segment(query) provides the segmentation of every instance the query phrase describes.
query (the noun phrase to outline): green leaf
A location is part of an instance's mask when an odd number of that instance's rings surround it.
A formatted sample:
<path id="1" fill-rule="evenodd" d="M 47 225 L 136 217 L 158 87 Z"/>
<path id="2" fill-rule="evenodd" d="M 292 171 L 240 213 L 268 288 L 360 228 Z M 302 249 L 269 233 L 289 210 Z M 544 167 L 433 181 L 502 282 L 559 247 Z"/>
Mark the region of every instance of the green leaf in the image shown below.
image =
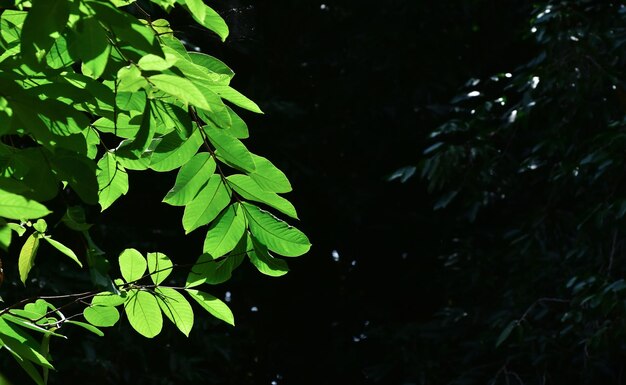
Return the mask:
<path id="1" fill-rule="evenodd" d="M 129 293 L 129 299 L 125 304 L 125 312 L 132 327 L 140 334 L 148 338 L 152 338 L 159 334 L 162 329 L 162 315 L 157 300 L 154 295 L 146 291 L 133 289 Z"/>
<path id="2" fill-rule="evenodd" d="M 247 125 L 230 107 L 226 106 L 226 108 L 231 118 L 231 124 L 228 128 L 228 133 L 235 138 L 244 139 L 249 137 L 249 131 Z M 255 156 L 253 154 L 253 159 Z"/>
<path id="3" fill-rule="evenodd" d="M 0 189 L 0 217 L 19 220 L 36 219 L 47 215 L 51 213 L 45 206 L 35 201 L 27 199 L 19 195 L 7 192 Z"/>
<path id="4" fill-rule="evenodd" d="M 93 304 L 83 310 L 83 314 L 86 320 L 91 324 L 97 327 L 110 327 L 115 325 L 120 319 L 120 315 L 118 311 L 115 307 L 100 305 L 93 305 Z"/>
<path id="5" fill-rule="evenodd" d="M 191 202 L 213 174 L 216 168 L 216 164 L 213 158 L 209 153 L 204 152 L 197 154 L 190 160 L 186 164 L 182 166 L 177 175 L 175 185 L 167 194 L 163 200 L 163 202 L 176 206 L 183 206 Z"/>
<path id="6" fill-rule="evenodd" d="M 180 100 L 181 101 L 203 109 L 210 109 L 210 107 L 201 91 L 191 82 L 183 77 L 165 74 L 159 74 L 148 77 L 148 80 L 157 88 L 165 93 L 170 95 Z"/>
<path id="7" fill-rule="evenodd" d="M 228 66 L 218 59 L 212 56 L 203 53 L 195 52 L 188 52 L 191 61 L 196 64 L 206 68 L 211 71 L 220 74 L 225 75 L 231 78 L 234 76 L 234 73 Z"/>
<path id="8" fill-rule="evenodd" d="M 21 51 L 27 63 L 36 63 L 41 61 L 54 42 L 61 34 L 65 27 L 69 17 L 70 10 L 69 6 L 70 2 L 63 0 L 31 0 L 32 5 L 24 22 L 21 37 Z"/>
<path id="9" fill-rule="evenodd" d="M 255 164 L 250 152 L 248 150 L 239 140 L 231 136 L 224 130 L 208 124 L 204 129 L 211 143 L 216 148 L 218 157 L 229 164 L 247 172 L 251 172 L 255 170 Z"/>
<path id="10" fill-rule="evenodd" d="M 285 193 L 290 192 L 292 188 L 289 181 L 283 172 L 281 171 L 268 160 L 266 158 L 253 154 L 252 155 L 255 165 L 255 170 L 251 173 L 249 175 L 257 184 L 267 191 L 278 193 Z"/>
<path id="11" fill-rule="evenodd" d="M 2 13 L 0 17 L 0 35 L 6 43 L 11 43 L 18 42 L 20 38 L 22 28 L 28 12 L 17 10 L 5 9 Z"/>
<path id="12" fill-rule="evenodd" d="M 151 108 L 151 104 L 150 99 L 147 99 L 143 111 L 140 127 L 134 139 L 125 149 L 126 151 L 130 151 L 135 157 L 140 158 L 152 143 L 152 141 L 156 132 L 156 126 Z"/>
<path id="13" fill-rule="evenodd" d="M 7 223 L 6 225 L 12 230 L 16 232 L 20 237 L 23 236 L 26 231 L 26 227 L 23 226 L 23 225 L 16 223 Z"/>
<path id="14" fill-rule="evenodd" d="M 257 268 L 257 270 L 263 274 L 274 277 L 286 275 L 289 270 L 287 262 L 281 259 L 275 258 L 269 254 L 266 247 L 261 244 L 253 237 L 248 236 L 247 253 L 251 263 Z"/>
<path id="15" fill-rule="evenodd" d="M 4 249 L 6 251 L 10 245 L 12 236 L 12 233 L 11 228 L 5 225 L 1 225 L 0 228 L 0 248 Z"/>
<path id="16" fill-rule="evenodd" d="M 33 362 L 38 365 L 52 369 L 54 368 L 48 361 L 48 360 L 39 353 L 41 347 L 34 338 L 20 328 L 15 328 L 12 324 L 8 324 L 5 320 L 7 313 L 0 320 L 0 340 L 4 343 L 6 348 L 14 353 L 19 357 Z M 50 331 L 44 330 L 48 333 Z"/>
<path id="17" fill-rule="evenodd" d="M 34 225 L 33 223 L 33 228 L 37 231 L 41 233 L 45 233 L 47 229 L 47 225 L 46 221 L 42 219 L 38 219 Z"/>
<path id="18" fill-rule="evenodd" d="M 263 203 L 278 210 L 283 213 L 293 218 L 298 219 L 296 211 L 293 205 L 287 200 L 279 196 L 275 193 L 264 190 L 250 176 L 239 174 L 234 174 L 227 177 L 229 184 L 239 195 L 245 199 Z"/>
<path id="19" fill-rule="evenodd" d="M 214 32 L 224 41 L 227 37 L 229 32 L 228 27 L 225 22 L 218 13 L 211 8 L 204 4 L 203 0 L 177 0 L 179 4 L 186 8 L 197 22 L 206 28 Z"/>
<path id="20" fill-rule="evenodd" d="M 23 345 L 20 341 L 9 336 L 0 334 L 0 340 L 9 351 L 15 354 L 23 360 L 27 360 L 43 367 L 53 369 L 53 367 L 45 357 L 36 349 L 30 346 Z"/>
<path id="21" fill-rule="evenodd" d="M 128 175 L 125 169 L 117 162 L 115 154 L 110 152 L 106 152 L 98 163 L 97 179 L 99 188 L 98 195 L 99 203 L 103 211 L 111 205 L 116 200 L 121 196 L 126 194 L 129 188 Z"/>
<path id="22" fill-rule="evenodd" d="M 299 256 L 306 253 L 310 249 L 311 245 L 305 234 L 256 206 L 248 203 L 243 203 L 250 230 L 257 240 L 271 250 L 283 256 L 292 257 Z"/>
<path id="23" fill-rule="evenodd" d="M 59 334 L 53 333 L 48 329 L 39 326 L 32 322 L 20 317 L 10 314 L 5 314 L 1 317 L 5 320 L 20 326 L 27 329 L 36 331 L 36 332 L 44 334 L 48 334 L 52 333 L 52 335 L 63 338 L 67 338 Z"/>
<path id="24" fill-rule="evenodd" d="M 104 335 L 102 331 L 90 324 L 72 320 L 66 320 L 65 322 L 69 324 L 73 324 L 81 327 L 101 337 L 105 336 Z"/>
<path id="25" fill-rule="evenodd" d="M 73 260 L 82 268 L 82 264 L 76 255 L 71 249 L 57 241 L 50 238 L 50 237 L 46 236 L 42 238 L 59 251 L 69 257 Z"/>
<path id="26" fill-rule="evenodd" d="M 210 87 L 212 91 L 216 93 L 221 97 L 238 106 L 247 110 L 257 113 L 263 113 L 257 104 L 233 88 L 227 85 L 214 85 Z"/>
<path id="27" fill-rule="evenodd" d="M 148 86 L 148 82 L 142 74 L 140 70 L 134 65 L 133 64 L 120 68 L 117 73 L 117 79 L 119 82 L 117 86 L 117 92 L 129 92 L 133 93 L 138 91 Z"/>
<path id="28" fill-rule="evenodd" d="M 70 51 L 77 51 L 72 56 L 77 56 L 83 61 L 82 66 L 82 73 L 94 79 L 98 78 L 103 74 L 108 62 L 111 49 L 107 35 L 105 31 L 100 24 L 96 15 L 90 17 L 80 18 L 75 26 L 75 39 Z"/>
<path id="29" fill-rule="evenodd" d="M 154 283 L 158 285 L 164 281 L 170 274 L 172 272 L 173 264 L 171 260 L 165 254 L 157 252 L 147 253 L 147 261 L 148 269 L 151 278 Z"/>
<path id="30" fill-rule="evenodd" d="M 186 204 L 182 221 L 186 234 L 197 228 L 210 222 L 230 203 L 230 193 L 226 187 L 220 175 L 215 174 L 209 179 L 208 183 L 204 186 L 193 200 L 187 206 Z"/>
<path id="31" fill-rule="evenodd" d="M 246 251 L 246 239 L 243 237 L 240 243 L 228 256 L 220 260 L 216 260 L 209 254 L 202 254 L 191 269 L 187 278 L 185 287 L 190 288 L 198 286 L 204 283 L 214 285 L 222 283 L 227 281 L 231 278 L 233 270 L 239 266 L 245 257 Z"/>
<path id="32" fill-rule="evenodd" d="M 46 56 L 46 64 L 50 67 L 54 69 L 58 69 L 65 68 L 72 65 L 74 61 L 70 55 L 68 50 L 67 41 L 64 37 L 60 37 L 56 39 L 53 45 Z"/>
<path id="33" fill-rule="evenodd" d="M 117 122 L 105 117 L 100 118 L 94 121 L 91 125 L 97 132 L 110 133 L 121 138 L 131 138 L 135 136 L 138 131 L 140 126 L 135 122 L 131 123 L 130 118 L 126 113 L 120 112 L 117 115 Z"/>
<path id="34" fill-rule="evenodd" d="M 118 108 L 119 109 L 124 111 L 133 112 L 137 111 L 139 112 L 143 112 L 145 117 L 149 110 L 147 107 L 147 97 L 145 92 L 118 92 L 115 98 L 115 102 Z"/>
<path id="35" fill-rule="evenodd" d="M 164 136 L 162 140 L 155 149 L 151 158 L 150 169 L 161 172 L 173 170 L 187 163 L 196 153 L 203 142 L 201 131 L 197 128 L 187 140 L 181 139 L 177 132 L 173 132 Z"/>
<path id="36" fill-rule="evenodd" d="M 185 47 L 180 40 L 173 36 L 162 36 L 160 39 L 163 45 L 164 51 L 166 47 L 171 49 L 176 52 L 178 56 L 186 60 L 191 60 L 190 56 Z"/>
<path id="37" fill-rule="evenodd" d="M 108 306 L 113 307 L 118 306 L 124 304 L 128 297 L 126 292 L 121 292 L 121 294 L 117 294 L 112 292 L 105 291 L 97 294 L 93 297 L 91 301 L 92 305 Z"/>
<path id="38" fill-rule="evenodd" d="M 156 55 L 150 54 L 146 55 L 139 60 L 137 64 L 143 71 L 157 71 L 161 72 L 166 70 L 170 68 L 176 64 L 177 58 L 175 55 L 170 54 L 166 53 L 165 58 Z"/>
<path id="39" fill-rule="evenodd" d="M 509 323 L 502 331 L 499 336 L 495 344 L 496 348 L 500 346 L 510 335 L 513 330 L 519 325 L 519 321 L 515 320 Z"/>
<path id="40" fill-rule="evenodd" d="M 121 273 L 126 282 L 133 282 L 142 278 L 146 270 L 147 266 L 146 259 L 142 256 L 140 252 L 135 249 L 126 249 L 120 254 L 119 259 L 119 264 Z"/>
<path id="41" fill-rule="evenodd" d="M 207 233 L 204 243 L 203 252 L 210 254 L 214 259 L 222 256 L 233 250 L 239 242 L 245 231 L 246 227 L 245 215 L 239 203 L 234 203 L 221 213 L 215 221 L 211 225 Z"/>
<path id="42" fill-rule="evenodd" d="M 151 29 L 143 24 L 133 16 L 127 12 L 116 9 L 113 5 L 103 2 L 89 1 L 88 5 L 92 8 L 100 23 L 104 25 L 111 31 L 117 42 L 116 44 L 126 58 L 136 61 L 147 54 L 163 55 L 159 42 Z"/>
<path id="43" fill-rule="evenodd" d="M 194 314 L 191 306 L 184 296 L 172 288 L 163 287 L 159 287 L 155 289 L 157 301 L 162 311 L 176 326 L 184 335 L 188 337 L 193 325 L 194 319 Z"/>
<path id="44" fill-rule="evenodd" d="M 226 304 L 217 298 L 207 293 L 194 289 L 185 289 L 189 295 L 203 307 L 207 311 L 215 317 L 233 326 L 234 326 L 234 317 L 231 311 Z"/>
<path id="45" fill-rule="evenodd" d="M 18 267 L 21 281 L 25 286 L 28 274 L 34 265 L 34 262 L 39 244 L 39 237 L 37 233 L 32 233 L 27 239 L 22 248 L 20 252 L 18 263 Z"/>

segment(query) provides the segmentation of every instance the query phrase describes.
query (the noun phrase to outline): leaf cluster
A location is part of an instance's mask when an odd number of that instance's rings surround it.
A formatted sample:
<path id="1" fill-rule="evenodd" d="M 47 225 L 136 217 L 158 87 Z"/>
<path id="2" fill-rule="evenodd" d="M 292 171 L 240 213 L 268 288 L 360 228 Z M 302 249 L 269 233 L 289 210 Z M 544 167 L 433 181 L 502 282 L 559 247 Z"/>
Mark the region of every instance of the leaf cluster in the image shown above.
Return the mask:
<path id="1" fill-rule="evenodd" d="M 245 257 L 263 274 L 279 277 L 288 271 L 287 262 L 279 257 L 298 257 L 310 249 L 308 237 L 267 210 L 272 210 L 297 220 L 296 208 L 281 195 L 292 190 L 287 177 L 270 160 L 250 152 L 243 142 L 249 136 L 248 127 L 231 105 L 261 114 L 259 106 L 229 85 L 235 73 L 220 60 L 208 54 L 188 51 L 165 19 L 153 19 L 134 0 L 30 0 L 3 1 L 0 10 L 0 220 L 0 248 L 10 252 L 16 236 L 24 238 L 18 260 L 21 283 L 26 285 L 43 241 L 88 269 L 94 289 L 85 293 L 54 297 L 66 303 L 56 306 L 42 298 L 28 299 L 0 310 L 0 342 L 37 383 L 45 383 L 50 366 L 47 340 L 67 323 L 74 323 L 100 335 L 99 327 L 113 326 L 121 317 L 116 307 L 122 307 L 133 329 L 149 338 L 160 333 L 164 314 L 188 337 L 193 323 L 193 312 L 185 294 L 214 316 L 234 325 L 234 316 L 223 302 L 195 287 L 226 282 Z M 84 207 L 97 204 L 104 211 L 130 191 L 131 171 L 139 171 L 176 172 L 175 184 L 163 199 L 164 204 L 182 207 L 182 227 L 187 234 L 204 227 L 206 234 L 202 254 L 193 266 L 178 266 L 160 252 L 148 253 L 146 257 L 134 248 L 123 251 L 118 260 L 123 281 L 109 277 L 110 263 L 105 253 L 91 240 Z M 151 0 L 166 13 L 180 6 L 198 23 L 225 40 L 229 30 L 223 19 L 201 0 Z M 51 230 L 61 223 L 84 238 L 85 250 L 76 252 L 50 236 L 44 216 L 63 217 Z M 185 285 L 169 286 L 164 284 L 172 269 L 180 267 L 190 268 Z M 27 328 L 44 333 L 41 345 L 20 328 Z M 85 310 L 68 316 L 64 310 L 83 304 Z M 43 367 L 41 374 L 34 365 Z"/>

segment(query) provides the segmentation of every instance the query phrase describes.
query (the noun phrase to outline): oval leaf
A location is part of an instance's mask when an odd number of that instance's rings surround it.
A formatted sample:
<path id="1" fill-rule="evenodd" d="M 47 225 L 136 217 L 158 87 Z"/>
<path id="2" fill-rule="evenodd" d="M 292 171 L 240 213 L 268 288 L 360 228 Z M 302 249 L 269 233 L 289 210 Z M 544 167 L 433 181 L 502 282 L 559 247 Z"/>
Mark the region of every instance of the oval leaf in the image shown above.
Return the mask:
<path id="1" fill-rule="evenodd" d="M 120 317 L 120 315 L 118 311 L 115 307 L 99 305 L 92 305 L 84 309 L 83 314 L 87 321 L 94 326 L 99 327 L 110 327 L 116 324 Z"/>
<path id="2" fill-rule="evenodd" d="M 33 200 L 29 200 L 19 195 L 0 190 L 0 217 L 19 220 L 36 219 L 47 215 L 51 213 L 45 206 Z"/>
<path id="3" fill-rule="evenodd" d="M 192 307 L 182 294 L 171 288 L 160 287 L 155 290 L 157 301 L 162 311 L 176 326 L 182 333 L 188 337 L 193 325 L 194 317 Z"/>
<path id="4" fill-rule="evenodd" d="M 148 338 L 152 338 L 159 334 L 162 329 L 162 315 L 157 300 L 154 295 L 148 292 L 139 290 L 131 290 L 129 293 L 129 299 L 125 304 L 125 312 L 132 327 L 140 334 Z"/>
<path id="5" fill-rule="evenodd" d="M 297 229 L 280 220 L 269 213 L 262 210 L 258 207 L 248 203 L 243 203 L 248 221 L 250 230 L 257 240 L 271 250 L 283 256 L 293 257 L 302 255 L 310 249 L 311 245 L 306 235 Z"/>
<path id="6" fill-rule="evenodd" d="M 144 274 L 146 270 L 147 264 L 146 260 L 141 254 L 141 253 L 134 249 L 126 249 L 120 254 L 119 259 L 119 264 L 121 273 L 126 282 L 132 282 L 137 280 L 141 278 Z"/>
<path id="7" fill-rule="evenodd" d="M 275 258 L 269 254 L 266 247 L 262 245 L 252 237 L 248 237 L 247 249 L 247 253 L 251 263 L 256 267 L 259 272 L 266 275 L 276 277 L 285 275 L 289 270 L 287 262 L 281 259 Z"/>
<path id="8" fill-rule="evenodd" d="M 227 176 L 229 183 L 237 193 L 246 199 L 266 204 L 293 218 L 298 219 L 296 211 L 293 205 L 287 200 L 279 196 L 275 193 L 264 190 L 250 176 L 239 174 Z"/>
<path id="9" fill-rule="evenodd" d="M 223 160 L 228 164 L 247 172 L 251 172 L 255 170 L 255 165 L 251 154 L 241 141 L 231 136 L 224 130 L 207 124 L 204 129 L 211 143 L 216 148 L 218 157 Z"/>
<path id="10" fill-rule="evenodd" d="M 222 212 L 218 218 L 212 224 L 207 233 L 204 243 L 203 252 L 210 254 L 214 259 L 222 256 L 233 250 L 243 235 L 246 227 L 245 215 L 239 204 L 235 203 Z"/>
<path id="11" fill-rule="evenodd" d="M 157 252 L 147 253 L 147 261 L 148 269 L 151 278 L 153 282 L 157 285 L 163 282 L 170 274 L 172 272 L 173 264 L 171 260 L 165 254 Z"/>
<path id="12" fill-rule="evenodd" d="M 227 189 L 220 175 L 214 175 L 198 194 L 193 201 L 188 204 L 185 209 L 182 221 L 184 229 L 188 233 L 199 227 L 208 223 L 214 219 L 230 202 L 230 193 Z"/>
<path id="13" fill-rule="evenodd" d="M 99 188 L 98 195 L 98 200 L 103 211 L 122 195 L 125 195 L 128 191 L 129 186 L 128 179 L 128 175 L 126 171 L 116 160 L 116 156 L 110 152 L 106 152 L 102 158 L 98 163 L 97 179 Z"/>
<path id="14" fill-rule="evenodd" d="M 191 202 L 213 174 L 216 168 L 216 164 L 210 153 L 198 153 L 179 170 L 174 187 L 168 192 L 163 202 L 176 206 L 183 206 Z"/>
<path id="15" fill-rule="evenodd" d="M 177 132 L 170 133 L 164 136 L 154 151 L 150 161 L 150 168 L 158 172 L 170 171 L 182 166 L 190 160 L 196 153 L 203 142 L 200 130 L 196 129 L 189 138 L 185 140 L 181 139 Z"/>
<path id="16" fill-rule="evenodd" d="M 267 191 L 278 193 L 286 193 L 292 190 L 290 183 L 285 174 L 265 158 L 254 154 L 252 154 L 255 165 L 255 171 L 249 174 L 252 179 L 260 186 Z"/>
<path id="17" fill-rule="evenodd" d="M 28 274 L 34 265 L 34 262 L 39 244 L 39 235 L 36 233 L 32 233 L 27 239 L 22 248 L 20 252 L 18 263 L 18 267 L 21 281 L 25 286 Z"/>

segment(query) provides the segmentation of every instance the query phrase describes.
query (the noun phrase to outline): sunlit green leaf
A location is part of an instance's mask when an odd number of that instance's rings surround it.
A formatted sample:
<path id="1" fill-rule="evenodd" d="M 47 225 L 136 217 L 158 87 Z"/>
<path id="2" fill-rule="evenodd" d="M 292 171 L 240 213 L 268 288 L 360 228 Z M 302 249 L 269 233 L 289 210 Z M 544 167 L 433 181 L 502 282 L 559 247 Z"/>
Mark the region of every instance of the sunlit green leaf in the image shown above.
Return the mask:
<path id="1" fill-rule="evenodd" d="M 191 14 L 195 20 L 203 26 L 213 31 L 224 41 L 227 37 L 229 32 L 228 27 L 222 18 L 211 8 L 204 4 L 203 0 L 177 0 L 177 2 L 185 7 Z"/>
<path id="2" fill-rule="evenodd" d="M 96 17 L 91 17 L 81 18 L 75 26 L 75 39 L 72 48 L 76 49 L 76 54 L 82 61 L 82 71 L 85 75 L 95 79 L 99 78 L 103 73 L 107 65 L 111 49 L 107 35 Z"/>
<path id="3" fill-rule="evenodd" d="M 42 219 L 38 219 L 33 225 L 33 228 L 37 231 L 41 233 L 45 233 L 47 229 L 47 225 L 46 221 Z"/>
<path id="4" fill-rule="evenodd" d="M 203 53 L 195 52 L 189 52 L 188 54 L 192 62 L 196 64 L 204 67 L 208 69 L 213 72 L 225 75 L 231 78 L 234 76 L 234 73 L 228 66 L 218 59 L 212 56 Z"/>
<path id="5" fill-rule="evenodd" d="M 11 228 L 5 225 L 1 225 L 0 228 L 0 248 L 1 248 L 6 251 L 10 245 L 12 236 L 12 233 Z"/>
<path id="6" fill-rule="evenodd" d="M 171 171 L 187 163 L 196 153 L 203 142 L 203 138 L 199 129 L 195 129 L 189 138 L 185 140 L 181 139 L 177 132 L 173 132 L 165 136 L 155 149 L 151 158 L 150 168 L 156 171 Z"/>
<path id="7" fill-rule="evenodd" d="M 131 64 L 127 66 L 120 68 L 117 73 L 117 77 L 118 81 L 117 90 L 119 92 L 129 92 L 131 93 L 139 91 L 139 90 L 148 86 L 148 82 L 141 72 L 137 66 Z"/>
<path id="8" fill-rule="evenodd" d="M 310 249 L 311 245 L 306 235 L 297 229 L 280 220 L 269 213 L 253 205 L 243 202 L 250 230 L 256 239 L 269 249 L 283 256 L 293 257 L 302 255 Z"/>
<path id="9" fill-rule="evenodd" d="M 211 143 L 216 148 L 218 157 L 232 165 L 248 172 L 254 171 L 255 167 L 254 161 L 251 154 L 243 144 L 237 139 L 231 136 L 224 130 L 207 124 L 204 129 Z"/>
<path id="10" fill-rule="evenodd" d="M 198 153 L 179 170 L 174 187 L 169 191 L 163 201 L 171 205 L 182 206 L 191 202 L 213 174 L 216 168 L 216 164 L 212 156 L 208 153 Z"/>
<path id="11" fill-rule="evenodd" d="M 129 298 L 124 306 L 127 317 L 132 327 L 140 334 L 148 338 L 152 338 L 159 334 L 162 329 L 162 315 L 157 300 L 154 295 L 146 291 L 134 289 L 129 292 Z"/>
<path id="12" fill-rule="evenodd" d="M 35 201 L 27 199 L 19 195 L 14 194 L 1 190 L 0 191 L 0 217 L 19 220 L 22 219 L 33 219 L 45 216 L 52 212 L 43 205 Z"/>
<path id="13" fill-rule="evenodd" d="M 122 294 L 118 294 L 110 292 L 101 292 L 94 296 L 91 301 L 92 305 L 108 306 L 113 307 L 118 306 L 124 304 L 128 297 L 126 292 L 122 292 Z"/>
<path id="14" fill-rule="evenodd" d="M 34 261 L 36 256 L 39 245 L 39 235 L 36 233 L 32 233 L 26 240 L 20 251 L 18 263 L 19 272 L 21 281 L 25 286 L 28 274 L 34 265 Z"/>
<path id="15" fill-rule="evenodd" d="M 57 241 L 50 238 L 50 237 L 46 236 L 41 238 L 43 238 L 43 239 L 62 253 L 69 257 L 73 260 L 82 268 L 82 264 L 76 255 L 71 249 Z"/>
<path id="16" fill-rule="evenodd" d="M 104 333 L 100 330 L 94 326 L 90 324 L 72 320 L 67 320 L 66 323 L 76 325 L 85 329 L 97 335 L 98 336 L 103 337 Z"/>
<path id="17" fill-rule="evenodd" d="M 251 173 L 249 175 L 257 184 L 267 191 L 278 193 L 285 193 L 290 192 L 292 188 L 289 181 L 283 172 L 281 171 L 268 160 L 266 158 L 253 154 L 252 155 L 255 165 L 255 170 Z"/>
<path id="18" fill-rule="evenodd" d="M 119 259 L 119 264 L 121 273 L 126 282 L 133 282 L 141 278 L 144 274 L 146 270 L 147 266 L 146 259 L 142 256 L 140 252 L 134 249 L 126 249 L 120 254 Z"/>
<path id="19" fill-rule="evenodd" d="M 218 94 L 219 96 L 240 107 L 256 113 L 263 113 L 257 104 L 233 88 L 227 85 L 215 85 L 211 87 L 211 90 Z"/>
<path id="20" fill-rule="evenodd" d="M 262 203 L 274 208 L 285 214 L 297 219 L 297 214 L 293 205 L 287 200 L 272 192 L 266 191 L 259 186 L 254 179 L 249 176 L 240 174 L 234 174 L 227 177 L 230 185 L 242 198 Z"/>
<path id="21" fill-rule="evenodd" d="M 156 252 L 152 252 L 147 254 L 147 261 L 148 271 L 153 282 L 157 285 L 163 282 L 172 272 L 173 264 L 169 257 L 162 253 Z"/>
<path id="22" fill-rule="evenodd" d="M 224 302 L 213 296 L 207 293 L 194 289 L 186 289 L 187 293 L 196 301 L 207 311 L 215 317 L 229 324 L 234 326 L 234 317 L 231 310 L 229 308 Z"/>
<path id="23" fill-rule="evenodd" d="M 111 306 L 97 305 L 92 305 L 84 309 L 83 314 L 85 318 L 88 322 L 94 326 L 99 327 L 110 327 L 116 324 L 120 318 L 120 314 L 116 308 Z"/>
<path id="24" fill-rule="evenodd" d="M 203 109 L 210 109 L 210 106 L 207 102 L 204 96 L 192 82 L 182 77 L 166 74 L 159 74 L 148 77 L 148 80 L 158 89 L 182 101 Z"/>
<path id="25" fill-rule="evenodd" d="M 247 253 L 251 263 L 263 274 L 275 277 L 285 275 L 289 270 L 287 262 L 281 259 L 275 258 L 270 255 L 266 247 L 258 242 L 254 237 L 248 237 L 247 248 Z"/>
<path id="26" fill-rule="evenodd" d="M 242 209 L 239 203 L 235 203 L 222 212 L 209 228 L 204 243 L 203 252 L 210 254 L 214 259 L 222 256 L 233 250 L 243 235 L 246 228 L 245 214 Z"/>
<path id="27" fill-rule="evenodd" d="M 173 66 L 176 62 L 176 56 L 167 53 L 165 58 L 155 55 L 149 54 L 143 57 L 138 61 L 137 65 L 144 71 L 163 71 L 168 69 Z"/>
<path id="28" fill-rule="evenodd" d="M 115 154 L 107 151 L 98 163 L 97 177 L 99 189 L 98 194 L 99 202 L 103 211 L 122 195 L 125 195 L 128 191 L 129 185 L 127 171 L 117 162 Z"/>
<path id="29" fill-rule="evenodd" d="M 230 193 L 226 187 L 220 175 L 215 174 L 211 177 L 207 183 L 190 203 L 186 205 L 182 221 L 184 229 L 188 233 L 199 227 L 212 221 L 230 202 Z"/>
<path id="30" fill-rule="evenodd" d="M 163 287 L 155 288 L 156 299 L 162 311 L 176 326 L 185 336 L 189 336 L 194 322 L 194 314 L 191 306 L 182 294 L 171 288 Z"/>

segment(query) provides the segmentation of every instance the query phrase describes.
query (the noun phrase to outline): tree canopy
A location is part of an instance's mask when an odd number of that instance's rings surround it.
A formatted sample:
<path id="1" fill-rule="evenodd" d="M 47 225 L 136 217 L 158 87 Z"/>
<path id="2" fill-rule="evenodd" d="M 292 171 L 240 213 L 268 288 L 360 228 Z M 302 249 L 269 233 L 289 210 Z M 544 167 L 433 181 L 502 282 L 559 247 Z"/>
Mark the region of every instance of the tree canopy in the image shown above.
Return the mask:
<path id="1" fill-rule="evenodd" d="M 70 324 L 102 336 L 100 328 L 111 327 L 120 320 L 120 310 L 139 334 L 152 339 L 162 331 L 164 315 L 187 337 L 195 320 L 189 299 L 218 319 L 234 326 L 234 316 L 225 302 L 199 288 L 226 282 L 246 256 L 261 273 L 271 276 L 282 276 L 289 270 L 283 257 L 298 257 L 310 249 L 309 238 L 274 214 L 298 219 L 294 206 L 280 194 L 291 192 L 289 180 L 270 160 L 249 151 L 242 141 L 249 137 L 248 127 L 230 105 L 261 114 L 259 106 L 229 85 L 235 73 L 220 60 L 208 54 L 187 50 L 164 18 L 155 19 L 135 1 L 3 0 L 0 12 L 0 249 L 19 252 L 18 258 L 5 258 L 5 265 L 17 263 L 21 283 L 27 287 L 43 279 L 55 280 L 54 273 L 32 270 L 40 258 L 68 257 L 85 272 L 83 291 L 31 296 L 12 294 L 19 299 L 0 310 L 0 345 L 38 385 L 47 383 L 55 339 L 62 338 Z M 134 172 L 176 172 L 176 181 L 162 202 L 180 208 L 180 225 L 186 233 L 202 231 L 206 234 L 196 263 L 183 264 L 159 251 L 127 248 L 116 257 L 106 252 L 107 245 L 97 245 L 90 235 L 90 228 L 99 217 L 87 214 L 95 204 L 104 212 L 130 191 Z M 225 21 L 202 0 L 154 1 L 164 14 L 179 6 L 187 11 L 197 23 L 225 40 L 229 33 Z M 83 247 L 68 247 L 65 238 L 69 230 Z M 186 278 L 169 276 L 175 270 L 187 271 Z M 129 212 L 129 218 L 143 214 Z"/>

